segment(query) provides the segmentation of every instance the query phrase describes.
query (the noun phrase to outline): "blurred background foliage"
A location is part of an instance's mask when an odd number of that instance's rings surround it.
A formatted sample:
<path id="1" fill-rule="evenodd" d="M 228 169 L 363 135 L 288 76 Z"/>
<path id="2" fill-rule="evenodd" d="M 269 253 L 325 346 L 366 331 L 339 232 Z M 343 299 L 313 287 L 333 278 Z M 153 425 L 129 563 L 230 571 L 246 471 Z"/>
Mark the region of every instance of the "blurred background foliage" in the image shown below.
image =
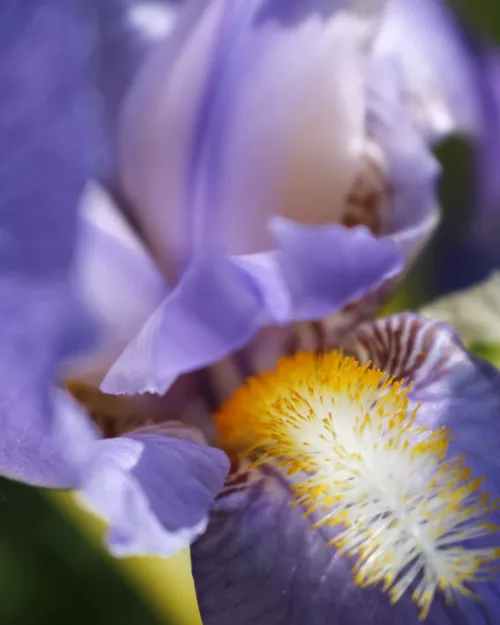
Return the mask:
<path id="1" fill-rule="evenodd" d="M 0 480 L 0 624 L 10 625 L 160 625 L 160 621 L 132 589 L 123 576 L 118 574 L 111 560 L 76 530 L 78 526 L 61 514 L 43 492 L 8 480 Z"/>
<path id="2" fill-rule="evenodd" d="M 0 478 L 0 624 L 7 625 L 157 625 L 175 620 L 164 616 L 141 593 L 137 583 L 99 547 L 94 532 L 82 531 L 82 524 L 67 515 L 44 492 Z M 471 147 L 464 141 L 455 138 L 440 146 L 436 152 L 445 169 L 440 188 L 444 217 L 434 241 L 412 271 L 405 286 L 395 299 L 406 306 L 415 307 L 442 293 L 464 287 L 486 276 L 491 268 L 500 265 L 500 250 L 487 249 L 480 240 L 471 236 L 471 206 L 473 174 Z M 481 34 L 492 42 L 500 43 L 500 0 L 449 0 L 452 7 Z M 154 581 L 157 595 L 163 593 L 163 602 L 179 602 L 178 589 L 161 574 Z M 149 575 L 155 575 L 154 566 Z"/>

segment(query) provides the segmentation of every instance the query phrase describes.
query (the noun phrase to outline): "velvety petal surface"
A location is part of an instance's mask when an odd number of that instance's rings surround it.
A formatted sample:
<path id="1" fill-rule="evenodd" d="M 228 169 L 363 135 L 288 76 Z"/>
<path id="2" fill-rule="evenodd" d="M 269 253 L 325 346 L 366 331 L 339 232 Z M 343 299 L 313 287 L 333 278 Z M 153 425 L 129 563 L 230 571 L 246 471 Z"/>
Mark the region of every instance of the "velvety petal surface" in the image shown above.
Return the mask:
<path id="1" fill-rule="evenodd" d="M 73 1 L 45 0 L 36 3 L 5 0 L 0 7 L 0 219 L 0 339 L 2 347 L 0 358 L 0 472 L 10 477 L 41 485 L 68 486 L 77 481 L 78 453 L 73 453 L 75 438 L 71 423 L 78 429 L 80 418 L 70 409 L 66 418 L 61 414 L 59 401 L 53 390 L 60 361 L 84 346 L 90 339 L 90 327 L 73 290 L 70 278 L 72 255 L 76 237 L 78 201 L 94 162 L 92 143 L 96 126 L 94 94 L 90 87 L 89 62 L 90 39 L 85 6 Z"/>
<path id="2" fill-rule="evenodd" d="M 291 506 L 289 486 L 282 476 L 268 468 L 229 477 L 225 489 L 216 501 L 207 531 L 192 547 L 192 565 L 200 609 L 205 625 L 303 625 L 382 625 L 419 624 L 418 611 L 407 595 L 392 606 L 387 595 L 378 587 L 360 588 L 353 583 L 352 559 L 336 554 L 335 549 L 326 544 L 334 534 L 334 529 L 312 529 L 313 517 L 305 518 L 300 506 Z M 430 625 L 490 625 L 496 616 L 473 603 L 467 619 L 460 605 L 447 605 L 442 596 L 436 595 L 426 622 Z"/>
<path id="3" fill-rule="evenodd" d="M 150 246 L 167 275 L 176 275 L 186 262 L 213 249 L 239 255 L 268 250 L 272 241 L 267 221 L 274 213 L 304 223 L 322 224 L 336 221 L 355 173 L 364 131 L 364 84 L 365 45 L 369 40 L 384 2 L 367 3 L 330 0 L 317 2 L 272 0 L 218 0 L 195 10 L 189 2 L 170 40 L 151 58 L 129 100 L 122 127 L 122 183 Z"/>
<path id="4" fill-rule="evenodd" d="M 123 437 L 98 441 L 95 445 L 93 460 L 89 464 L 79 495 L 82 502 L 109 523 L 108 545 L 113 553 L 120 556 L 135 555 L 150 555 L 169 556 L 189 544 L 204 531 L 207 523 L 207 515 L 215 497 L 221 489 L 229 469 L 229 461 L 222 451 L 212 448 L 193 437 L 180 426 L 177 432 L 171 425 L 164 428 L 157 426 L 135 431 Z"/>
<path id="5" fill-rule="evenodd" d="M 210 257 L 191 264 L 178 285 L 156 310 L 105 377 L 101 388 L 106 392 L 117 393 L 155 392 L 163 394 L 179 375 L 213 364 L 248 343 L 262 327 L 286 324 L 296 320 L 308 320 L 329 314 L 374 288 L 402 269 L 401 255 L 390 241 L 378 240 L 364 228 L 348 229 L 338 225 L 320 227 L 304 226 L 282 219 L 272 222 L 278 251 L 235 258 Z"/>

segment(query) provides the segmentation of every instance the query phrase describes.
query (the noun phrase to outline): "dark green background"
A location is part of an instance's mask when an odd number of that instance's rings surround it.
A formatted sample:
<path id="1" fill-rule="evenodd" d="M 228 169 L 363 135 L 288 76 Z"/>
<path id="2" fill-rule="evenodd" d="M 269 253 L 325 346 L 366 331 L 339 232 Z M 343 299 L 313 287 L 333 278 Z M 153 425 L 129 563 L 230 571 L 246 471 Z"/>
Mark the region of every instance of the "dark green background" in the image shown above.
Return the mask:
<path id="1" fill-rule="evenodd" d="M 5 480 L 0 480 L 0 625 L 160 625 L 149 610 L 119 576 L 107 560 L 96 552 L 78 533 L 76 529 L 48 503 L 43 493 L 26 486 Z"/>
<path id="2" fill-rule="evenodd" d="M 148 609 L 118 575 L 109 562 L 94 550 L 64 518 L 34 489 L 0 479 L 0 625 L 154 625 L 158 623 Z M 469 227 L 470 213 L 471 155 L 467 145 L 455 139 L 442 146 L 437 152 L 446 167 L 441 187 L 445 217 L 435 242 L 412 274 L 412 283 L 418 287 L 418 298 L 428 299 L 444 288 L 458 287 L 474 279 L 473 275 L 453 275 L 453 255 L 461 254 L 470 247 Z M 474 26 L 492 40 L 500 41 L 500 0 L 456 0 L 450 3 Z M 479 273 L 486 271 L 481 265 Z"/>

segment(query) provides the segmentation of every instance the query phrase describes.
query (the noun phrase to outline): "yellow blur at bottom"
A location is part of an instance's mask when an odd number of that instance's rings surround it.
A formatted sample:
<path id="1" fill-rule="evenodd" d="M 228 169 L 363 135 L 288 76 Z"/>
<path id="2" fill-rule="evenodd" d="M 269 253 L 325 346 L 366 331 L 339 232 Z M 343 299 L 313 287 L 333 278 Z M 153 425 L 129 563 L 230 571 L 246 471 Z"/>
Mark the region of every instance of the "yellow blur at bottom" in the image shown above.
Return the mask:
<path id="1" fill-rule="evenodd" d="M 105 551 L 103 540 L 106 532 L 106 523 L 80 506 L 72 493 L 57 491 L 46 491 L 48 499 L 59 509 L 60 513 L 76 525 L 89 543 L 103 554 L 103 556 L 112 562 L 117 571 L 160 619 L 170 625 L 202 625 L 197 602 L 191 568 L 189 549 L 185 549 L 170 558 L 146 557 L 114 558 Z"/>

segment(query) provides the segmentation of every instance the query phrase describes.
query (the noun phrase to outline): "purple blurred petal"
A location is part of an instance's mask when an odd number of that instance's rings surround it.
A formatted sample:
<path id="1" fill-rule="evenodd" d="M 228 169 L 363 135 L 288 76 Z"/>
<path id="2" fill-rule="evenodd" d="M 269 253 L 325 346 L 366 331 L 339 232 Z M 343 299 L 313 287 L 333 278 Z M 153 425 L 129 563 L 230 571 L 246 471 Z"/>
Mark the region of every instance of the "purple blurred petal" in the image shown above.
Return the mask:
<path id="1" fill-rule="evenodd" d="M 97 437 L 97 432 L 82 409 L 67 393 L 55 388 L 45 390 L 46 399 L 43 403 L 27 400 L 28 393 L 33 394 L 35 387 L 27 388 L 25 394 L 13 400 L 3 388 L 0 409 L 4 412 L 4 401 L 8 408 L 12 405 L 17 405 L 16 421 L 9 424 L 9 429 L 3 433 L 0 443 L 0 474 L 38 486 L 56 488 L 76 487 L 80 482 L 82 472 L 93 452 L 93 443 Z M 50 415 L 50 423 L 42 417 Z M 23 393 L 17 384 L 16 391 Z"/>
<path id="2" fill-rule="evenodd" d="M 396 0 L 388 5 L 388 10 L 376 44 L 376 53 L 394 58 L 399 65 L 416 118 L 425 134 L 433 141 L 458 130 L 476 134 L 481 113 L 479 96 L 476 88 L 477 82 L 473 57 L 454 15 L 443 0 Z"/>
<path id="3" fill-rule="evenodd" d="M 162 432 L 162 425 L 130 433 L 126 437 L 102 440 L 95 444 L 95 457 L 89 465 L 80 493 L 81 501 L 110 524 L 108 539 L 110 550 L 116 555 L 151 555 L 168 556 L 189 544 L 204 531 L 207 521 L 207 515 L 215 497 L 221 489 L 229 469 L 229 461 L 223 452 L 187 438 L 169 428 Z"/>
<path id="4" fill-rule="evenodd" d="M 483 45 L 478 45 L 476 51 L 477 73 L 479 84 L 478 89 L 482 96 L 483 110 L 482 123 L 477 136 L 477 152 L 476 183 L 478 216 L 477 223 L 483 236 L 495 245 L 500 229 L 500 182 L 498 174 L 498 165 L 500 158 L 500 51 L 488 48 Z"/>
<path id="5" fill-rule="evenodd" d="M 214 250 L 235 256 L 268 250 L 271 239 L 266 221 L 274 213 L 303 222 L 322 224 L 336 221 L 353 178 L 364 131 L 364 45 L 371 34 L 383 3 L 351 3 L 349 10 L 335 0 L 317 2 L 273 0 L 222 0 L 206 4 L 205 10 L 185 17 L 173 36 L 149 63 L 131 96 L 123 126 L 122 161 L 123 184 L 151 248 L 170 276 L 195 256 Z"/>
<path id="6" fill-rule="evenodd" d="M 109 182 L 116 182 L 116 161 L 118 122 L 124 101 L 136 78 L 148 56 L 162 40 L 168 37 L 176 22 L 179 4 L 176 0 L 91 0 L 88 4 L 93 7 L 96 27 L 96 39 L 95 60 L 98 71 L 97 78 L 104 108 L 105 120 L 102 131 L 105 136 L 103 144 L 108 146 L 102 157 L 107 160 L 102 164 L 101 175 Z"/>
<path id="7" fill-rule="evenodd" d="M 403 78 L 394 58 L 375 58 L 371 64 L 368 85 L 368 122 L 371 135 L 382 151 L 387 177 L 391 188 L 388 218 L 384 231 L 386 235 L 401 251 L 409 263 L 417 256 L 424 244 L 428 241 L 438 222 L 438 201 L 436 195 L 436 185 L 440 168 L 435 158 L 427 145 L 421 132 L 412 116 L 407 93 L 405 91 Z"/>
<path id="8" fill-rule="evenodd" d="M 105 392 L 115 393 L 156 392 L 162 395 L 180 374 L 206 366 L 246 343 L 258 329 L 263 311 L 260 299 L 250 279 L 228 259 L 206 259 L 190 267 L 179 284 L 157 309 L 106 376 L 101 386 Z"/>
<path id="9" fill-rule="evenodd" d="M 75 280 L 82 298 L 100 326 L 100 340 L 92 351 L 66 364 L 65 378 L 84 380 L 98 386 L 107 371 L 169 291 L 169 287 L 139 238 L 114 205 L 110 197 L 96 185 L 89 185 L 81 202 L 79 228 L 75 264 Z"/>
<path id="10" fill-rule="evenodd" d="M 365 227 L 357 227 L 350 230 L 337 224 L 321 227 L 303 226 L 281 218 L 274 218 L 272 225 L 272 230 L 283 253 L 283 271 L 294 306 L 293 320 L 298 321 L 318 319 L 342 308 L 347 304 L 360 298 L 402 270 L 403 266 L 402 257 L 391 242 L 376 238 Z"/>
<path id="11" fill-rule="evenodd" d="M 90 327 L 70 287 L 70 267 L 75 240 L 78 201 L 94 161 L 91 146 L 95 128 L 94 99 L 88 81 L 89 34 L 86 29 L 84 8 L 74 1 L 49 0 L 33 3 L 4 0 L 0 9 L 0 141 L 0 311 L 1 328 L 0 387 L 1 420 L 0 471 L 7 476 L 42 485 L 70 486 L 74 481 L 79 462 L 60 448 L 63 436 L 52 390 L 60 360 L 74 353 L 90 340 Z"/>
<path id="12" fill-rule="evenodd" d="M 194 0 L 185 4 L 173 33 L 154 55 L 139 76 L 127 102 L 120 123 L 120 171 L 123 189 L 145 236 L 149 247 L 170 280 L 177 278 L 178 264 L 184 260 L 185 236 L 184 225 L 187 164 L 189 159 L 188 146 L 194 134 L 194 120 L 198 112 L 199 100 L 204 87 L 204 73 L 209 73 L 211 61 L 210 49 L 218 33 L 214 25 L 224 5 L 220 2 L 207 3 L 202 0 Z"/>
<path id="13" fill-rule="evenodd" d="M 364 228 L 347 229 L 341 226 L 306 227 L 282 219 L 272 222 L 279 252 L 232 259 L 208 258 L 191 265 L 178 285 L 149 319 L 141 331 L 106 375 L 102 385 L 103 391 L 114 393 L 156 392 L 163 394 L 179 375 L 214 363 L 247 344 L 263 326 L 283 324 L 298 320 L 319 318 L 336 310 L 372 290 L 401 269 L 401 257 L 391 242 L 378 240 Z"/>
<path id="14" fill-rule="evenodd" d="M 500 134 L 500 77 L 498 52 L 471 33 L 461 24 L 442 0 L 423 0 L 415 3 L 410 0 L 397 0 L 391 4 L 376 46 L 377 57 L 390 58 L 397 64 L 402 75 L 408 97 L 420 126 L 431 140 L 437 140 L 453 132 L 466 132 L 474 141 L 477 149 L 476 174 L 478 211 L 482 211 L 484 235 L 494 220 L 498 230 L 499 222 L 493 217 L 500 203 L 500 187 L 497 174 Z"/>
<path id="15" fill-rule="evenodd" d="M 192 547 L 192 565 L 200 611 L 205 625 L 340 625 L 418 625 L 418 610 L 407 595 L 394 605 L 390 605 L 388 595 L 377 588 L 359 588 L 353 583 L 351 559 L 336 554 L 335 549 L 325 544 L 336 533 L 334 528 L 311 529 L 314 517 L 304 518 L 301 506 L 290 507 L 291 495 L 285 479 L 271 470 L 264 468 L 228 481 L 226 488 L 216 501 L 207 531 Z M 439 593 L 435 598 L 426 621 L 429 625 L 468 625 L 471 621 L 478 625 L 487 625 L 489 621 L 480 619 L 481 607 L 471 606 L 476 620 L 467 621 L 456 605 L 448 605 Z"/>

